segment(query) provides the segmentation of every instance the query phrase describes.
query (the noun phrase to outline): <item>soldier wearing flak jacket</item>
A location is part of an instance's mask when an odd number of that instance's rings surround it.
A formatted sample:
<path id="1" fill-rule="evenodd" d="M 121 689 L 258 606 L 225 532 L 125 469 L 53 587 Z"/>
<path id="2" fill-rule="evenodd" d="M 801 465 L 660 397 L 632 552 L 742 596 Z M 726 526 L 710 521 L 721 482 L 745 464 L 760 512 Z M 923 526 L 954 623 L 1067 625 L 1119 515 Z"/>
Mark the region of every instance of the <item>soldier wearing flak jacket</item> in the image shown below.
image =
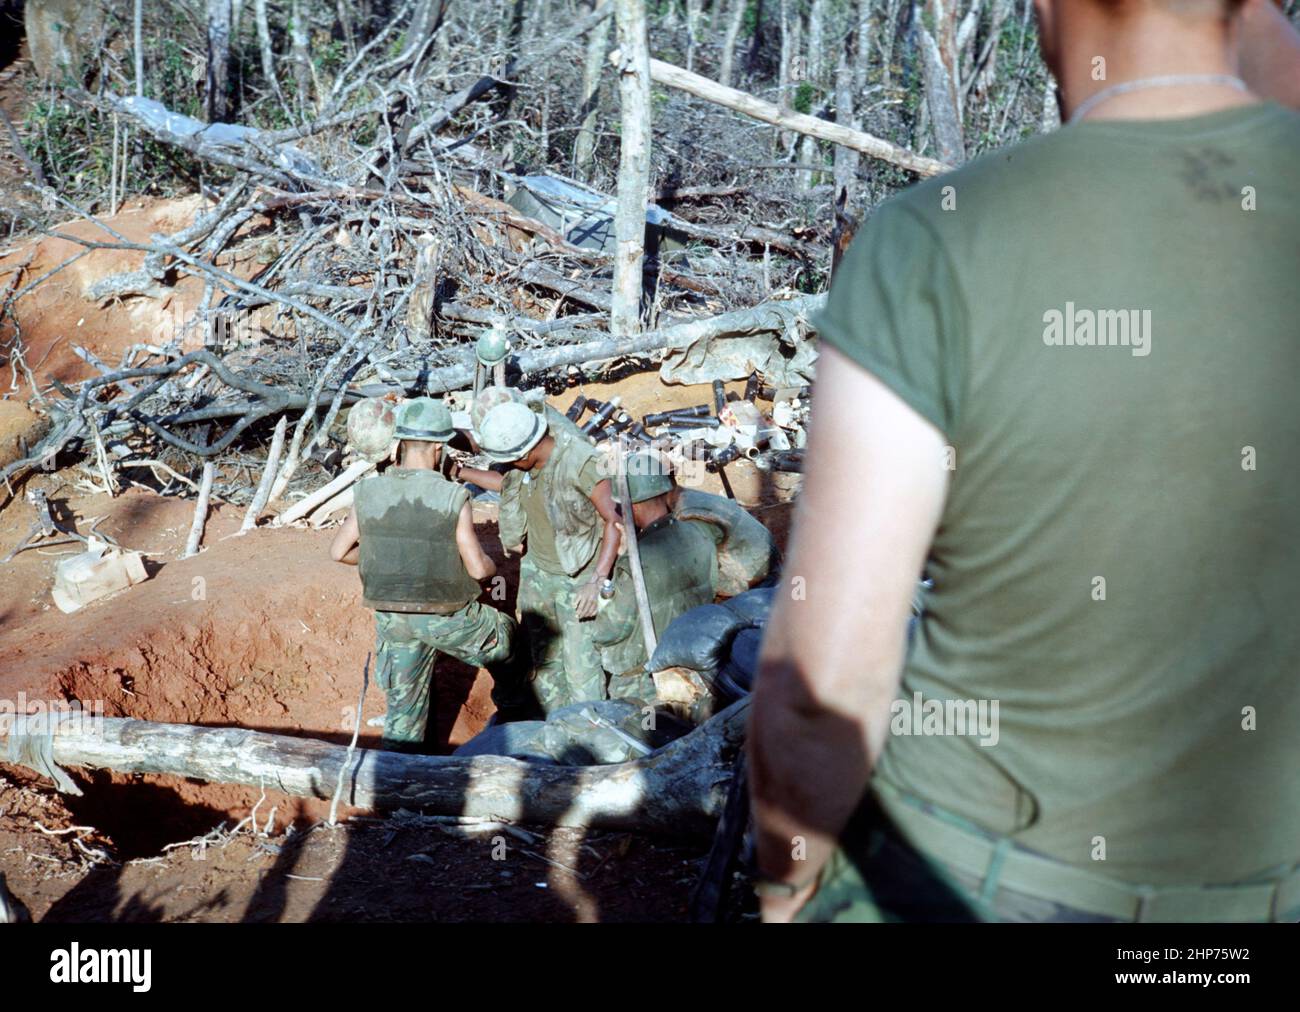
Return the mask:
<path id="1" fill-rule="evenodd" d="M 443 445 L 453 437 L 452 419 L 444 404 L 422 396 L 405 403 L 397 414 L 394 434 L 400 445 L 399 465 L 356 484 L 354 507 L 333 542 L 331 553 L 336 562 L 359 566 L 365 605 L 375 610 L 377 637 L 376 676 L 388 699 L 381 745 L 393 751 L 418 751 L 425 738 L 434 662 L 439 651 L 470 665 L 490 668 L 496 684 L 492 694 L 500 709 L 512 704 L 514 622 L 508 615 L 479 602 L 480 582 L 495 575 L 495 565 L 482 549 L 473 526 L 468 490 L 444 479 L 438 471 Z"/>

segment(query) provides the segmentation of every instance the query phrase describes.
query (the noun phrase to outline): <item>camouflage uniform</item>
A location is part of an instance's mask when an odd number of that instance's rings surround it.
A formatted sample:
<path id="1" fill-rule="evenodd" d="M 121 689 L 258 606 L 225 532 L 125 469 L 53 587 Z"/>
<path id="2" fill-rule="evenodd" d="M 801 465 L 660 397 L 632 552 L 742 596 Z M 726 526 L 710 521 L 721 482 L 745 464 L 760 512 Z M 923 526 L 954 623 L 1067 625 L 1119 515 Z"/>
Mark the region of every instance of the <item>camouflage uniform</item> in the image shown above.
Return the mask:
<path id="1" fill-rule="evenodd" d="M 525 635 L 532 665 L 532 690 L 543 711 L 548 714 L 561 707 L 578 702 L 605 699 L 605 679 L 598 650 L 591 636 L 591 622 L 579 622 L 576 611 L 576 595 L 594 568 L 594 563 L 576 577 L 546 572 L 525 556 L 521 563 L 517 601 L 521 626 Z"/>
<path id="2" fill-rule="evenodd" d="M 385 474 L 360 481 L 355 490 L 355 508 L 360 536 L 358 565 L 363 587 L 363 603 L 375 611 L 377 639 L 376 678 L 388 696 L 382 747 L 406 752 L 420 748 L 425 736 L 434 661 L 438 650 L 473 666 L 491 666 L 494 680 L 493 699 L 501 706 L 511 703 L 518 688 L 512 653 L 515 624 L 510 617 L 477 601 L 481 588 L 465 569 L 456 544 L 456 525 L 469 493 L 432 471 L 391 468 Z"/>
<path id="3" fill-rule="evenodd" d="M 528 538 L 528 549 L 522 560 L 517 601 L 520 624 L 526 635 L 533 665 L 532 692 L 545 713 L 572 703 L 605 699 L 605 680 L 599 652 L 592 640 L 593 623 L 576 618 L 576 595 L 593 574 L 604 525 L 588 494 L 603 477 L 599 453 L 568 420 L 548 406 L 543 410 L 555 446 L 545 466 L 533 472 L 511 471 L 504 476 L 499 513 L 499 528 L 502 545 L 511 550 Z M 534 513 L 531 523 L 544 524 L 548 530 L 531 530 L 525 496 L 541 495 L 545 514 Z"/>
<path id="4" fill-rule="evenodd" d="M 638 533 L 639 554 L 655 629 L 661 634 L 674 619 L 697 606 L 713 602 L 718 575 L 717 544 L 722 534 L 716 526 L 700 521 L 679 520 L 669 514 Z M 619 558 L 613 576 L 616 591 L 611 599 L 601 602 L 593 636 L 600 649 L 603 666 L 610 674 L 610 698 L 633 699 L 651 703 L 657 698 L 652 678 L 643 668 L 648 659 L 629 559 Z"/>
<path id="5" fill-rule="evenodd" d="M 492 696 L 499 710 L 517 704 L 518 689 L 511 651 L 516 622 L 502 612 L 474 601 L 451 615 L 376 611 L 377 642 L 376 679 L 388 698 L 381 747 L 391 750 L 410 751 L 419 749 L 425 738 L 434 662 L 439 651 L 471 666 L 491 668 L 494 681 Z"/>

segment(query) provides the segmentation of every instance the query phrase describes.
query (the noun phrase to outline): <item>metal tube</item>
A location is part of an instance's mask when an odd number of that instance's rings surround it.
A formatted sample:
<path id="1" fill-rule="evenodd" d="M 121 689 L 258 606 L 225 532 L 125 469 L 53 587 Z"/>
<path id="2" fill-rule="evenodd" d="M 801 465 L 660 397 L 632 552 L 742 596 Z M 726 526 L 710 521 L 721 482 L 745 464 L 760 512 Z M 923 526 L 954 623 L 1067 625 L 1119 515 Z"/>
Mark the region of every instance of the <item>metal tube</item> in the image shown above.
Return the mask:
<path id="1" fill-rule="evenodd" d="M 718 428 L 721 424 L 718 418 L 670 415 L 664 422 L 659 423 L 659 427 L 680 428 Z"/>
<path id="2" fill-rule="evenodd" d="M 742 452 L 738 446 L 732 444 L 713 453 L 706 462 L 706 469 L 711 472 L 717 472 L 728 463 L 738 458 Z"/>
<path id="3" fill-rule="evenodd" d="M 709 416 L 714 408 L 709 404 L 702 404 L 686 408 L 671 409 L 660 412 L 645 415 L 642 420 L 642 424 L 651 427 L 662 423 L 672 416 Z"/>
<path id="4" fill-rule="evenodd" d="M 588 399 L 580 394 L 565 413 L 566 417 L 571 421 L 576 423 L 582 416 L 586 410 L 589 403 Z"/>
<path id="5" fill-rule="evenodd" d="M 584 434 L 591 435 L 607 421 L 619 405 L 620 398 L 616 396 L 605 402 L 592 418 L 581 428 Z"/>
<path id="6" fill-rule="evenodd" d="M 726 407 L 726 393 L 724 385 L 721 380 L 715 379 L 712 384 L 714 403 L 714 409 L 715 413 L 719 413 Z"/>

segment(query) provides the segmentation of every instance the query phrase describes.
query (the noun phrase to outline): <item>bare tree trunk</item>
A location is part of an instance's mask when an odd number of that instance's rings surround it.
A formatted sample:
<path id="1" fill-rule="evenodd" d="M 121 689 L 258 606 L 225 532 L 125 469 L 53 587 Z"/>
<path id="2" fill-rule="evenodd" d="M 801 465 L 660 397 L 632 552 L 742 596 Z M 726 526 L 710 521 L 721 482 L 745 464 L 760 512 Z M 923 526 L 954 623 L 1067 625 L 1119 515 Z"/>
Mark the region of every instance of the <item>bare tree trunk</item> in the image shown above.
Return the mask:
<path id="1" fill-rule="evenodd" d="M 893 74 L 893 62 L 895 42 L 898 32 L 898 22 L 902 7 L 902 0 L 888 0 L 884 27 L 880 34 L 881 43 L 882 81 L 886 86 L 892 84 Z"/>
<path id="2" fill-rule="evenodd" d="M 809 10 L 807 41 L 807 70 L 809 78 L 815 86 L 821 86 L 824 82 L 823 68 L 825 64 L 824 43 L 825 9 L 823 0 L 812 0 Z"/>
<path id="3" fill-rule="evenodd" d="M 686 69 L 693 69 L 695 50 L 698 40 L 698 34 L 702 10 L 702 0 L 686 0 L 687 56 Z"/>
<path id="4" fill-rule="evenodd" d="M 726 86 L 731 86 L 732 79 L 735 47 L 747 5 L 746 0 L 733 0 L 733 5 L 730 11 L 722 50 L 719 74 L 719 81 Z"/>
<path id="5" fill-rule="evenodd" d="M 290 16 L 290 36 L 296 96 L 297 101 L 302 108 L 309 107 L 311 92 L 311 70 L 309 50 L 309 30 L 302 0 L 292 0 Z"/>
<path id="6" fill-rule="evenodd" d="M 1004 23 L 1012 12 L 1013 0 L 996 0 L 992 9 L 989 31 L 966 87 L 967 92 L 973 91 L 978 95 L 986 94 L 995 81 L 996 75 L 999 43 Z"/>
<path id="7" fill-rule="evenodd" d="M 866 86 L 870 61 L 870 33 L 873 5 L 872 0 L 859 0 L 856 16 L 856 42 L 853 72 L 853 88 L 860 93 Z"/>
<path id="8" fill-rule="evenodd" d="M 264 76 L 283 105 L 283 98 L 276 75 L 274 58 L 266 0 L 255 0 L 255 19 L 262 71 Z"/>
<path id="9" fill-rule="evenodd" d="M 784 112 L 790 112 L 791 58 L 789 12 L 789 0 L 780 0 L 779 19 L 780 47 L 777 100 L 777 105 Z M 782 132 L 778 127 L 773 136 L 774 151 L 779 150 L 782 140 Z"/>
<path id="10" fill-rule="evenodd" d="M 649 50 L 644 0 L 614 0 L 619 48 L 619 84 L 621 107 L 621 148 L 615 220 L 616 249 L 610 330 L 617 337 L 632 336 L 641 330 L 640 306 L 642 293 L 646 203 L 649 183 L 651 130 Z"/>
<path id="11" fill-rule="evenodd" d="M 588 39 L 582 87 L 582 103 L 580 107 L 584 114 L 575 144 L 574 159 L 575 172 L 579 178 L 587 179 L 595 148 L 595 131 L 599 102 L 600 85 L 608 37 L 608 21 L 604 21 L 594 29 Z M 610 0 L 592 0 L 592 11 L 602 6 Z"/>
<path id="12" fill-rule="evenodd" d="M 835 122 L 852 130 L 858 130 L 858 124 L 854 114 L 854 74 L 845 52 L 841 51 L 836 72 Z M 838 144 L 834 150 L 834 184 L 837 198 L 842 192 L 847 193 L 844 209 L 844 213 L 851 213 L 856 189 L 856 178 L 859 160 L 858 152 Z"/>
<path id="13" fill-rule="evenodd" d="M 930 120 L 940 159 L 952 165 L 959 164 L 966 159 L 957 60 L 956 31 L 956 0 L 927 0 L 927 7 L 936 31 L 931 33 L 920 16 L 919 7 L 914 7 L 914 19 L 921 52 L 924 83 Z"/>
<path id="14" fill-rule="evenodd" d="M 231 20 L 231 0 L 207 0 L 207 59 L 205 104 L 208 122 L 225 122 L 229 115 L 229 83 L 228 79 Z"/>
<path id="15" fill-rule="evenodd" d="M 406 809 L 477 819 L 502 819 L 530 824 L 638 830 L 678 837 L 709 838 L 724 804 L 736 754 L 743 748 L 749 702 L 742 699 L 694 730 L 642 759 L 601 766 L 576 766 L 524 761 L 498 756 L 425 756 L 346 747 L 308 738 L 276 735 L 234 727 L 205 727 L 114 718 L 50 719 L 44 726 L 28 731 L 25 717 L 0 728 L 0 749 L 17 733 L 51 734 L 52 761 L 60 766 L 86 766 L 128 773 L 156 773 L 216 783 L 271 786 L 292 796 L 331 800 L 341 785 L 343 803 L 370 810 Z"/>
<path id="16" fill-rule="evenodd" d="M 144 96 L 144 63 L 143 40 L 143 0 L 134 0 L 133 27 L 135 94 L 138 98 Z"/>
<path id="17" fill-rule="evenodd" d="M 806 67 L 809 80 L 814 87 L 814 95 L 820 95 L 823 82 L 822 69 L 824 65 L 823 42 L 824 14 L 824 0 L 812 0 L 808 20 Z M 812 167 L 817 163 L 817 142 L 812 136 L 805 134 L 799 142 L 799 164 Z M 811 189 L 816 181 L 817 173 L 811 170 L 798 172 L 798 186 L 804 190 Z"/>

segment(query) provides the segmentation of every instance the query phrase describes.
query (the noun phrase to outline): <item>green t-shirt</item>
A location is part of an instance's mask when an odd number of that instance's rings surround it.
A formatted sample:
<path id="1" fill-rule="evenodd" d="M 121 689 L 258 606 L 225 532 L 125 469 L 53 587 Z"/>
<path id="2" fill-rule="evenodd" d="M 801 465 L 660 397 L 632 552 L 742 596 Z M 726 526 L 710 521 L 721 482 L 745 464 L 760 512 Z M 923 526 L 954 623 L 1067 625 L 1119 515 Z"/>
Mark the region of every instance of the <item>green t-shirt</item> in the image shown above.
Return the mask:
<path id="1" fill-rule="evenodd" d="M 909 654 L 900 698 L 998 702 L 998 739 L 985 747 L 977 735 L 891 735 L 875 776 L 1047 855 L 1113 878 L 1153 884 L 1233 882 L 1300 859 L 1300 419 L 1296 388 L 1300 373 L 1300 116 L 1267 103 L 1169 122 L 1088 121 L 983 158 L 909 190 L 877 210 L 847 255 L 819 325 L 822 338 L 873 373 L 941 431 L 955 456 L 948 497 L 927 568 L 936 585 Z"/>

